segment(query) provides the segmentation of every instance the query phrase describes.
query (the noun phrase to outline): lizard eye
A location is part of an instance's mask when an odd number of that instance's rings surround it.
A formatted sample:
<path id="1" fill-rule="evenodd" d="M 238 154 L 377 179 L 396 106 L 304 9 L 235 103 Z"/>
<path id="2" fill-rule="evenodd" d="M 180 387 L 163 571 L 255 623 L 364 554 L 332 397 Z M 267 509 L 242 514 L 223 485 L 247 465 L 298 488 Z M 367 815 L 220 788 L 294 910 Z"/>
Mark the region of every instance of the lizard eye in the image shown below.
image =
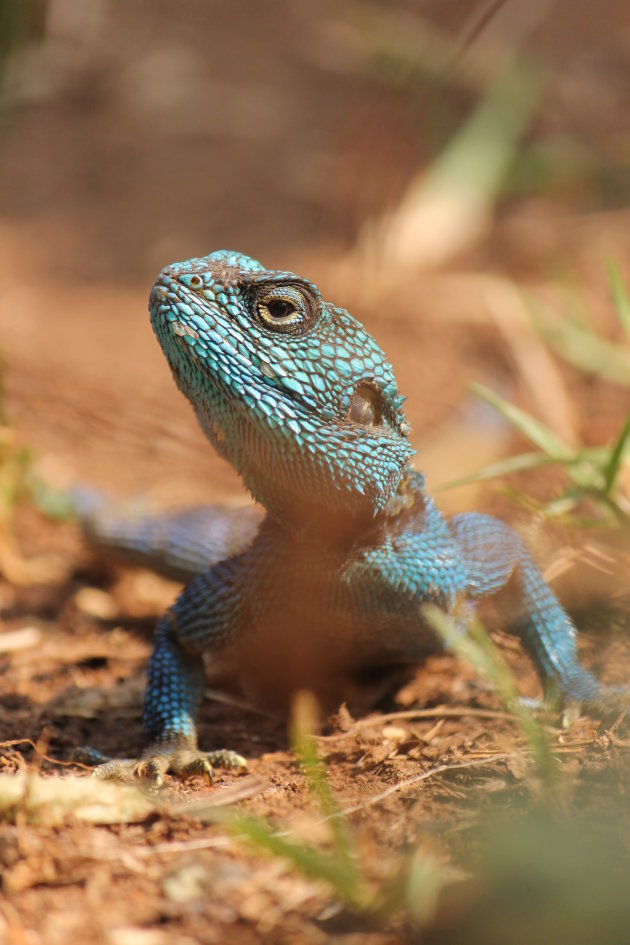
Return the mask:
<path id="1" fill-rule="evenodd" d="M 292 286 L 285 286 L 272 289 L 258 299 L 256 306 L 257 312 L 262 321 L 271 328 L 278 330 L 284 330 L 289 329 L 303 321 L 307 311 L 307 304 L 304 296 L 300 290 Z"/>
<path id="2" fill-rule="evenodd" d="M 275 321 L 281 320 L 285 322 L 291 316 L 295 314 L 296 310 L 294 303 L 286 299 L 276 299 L 263 306 L 266 315 Z"/>

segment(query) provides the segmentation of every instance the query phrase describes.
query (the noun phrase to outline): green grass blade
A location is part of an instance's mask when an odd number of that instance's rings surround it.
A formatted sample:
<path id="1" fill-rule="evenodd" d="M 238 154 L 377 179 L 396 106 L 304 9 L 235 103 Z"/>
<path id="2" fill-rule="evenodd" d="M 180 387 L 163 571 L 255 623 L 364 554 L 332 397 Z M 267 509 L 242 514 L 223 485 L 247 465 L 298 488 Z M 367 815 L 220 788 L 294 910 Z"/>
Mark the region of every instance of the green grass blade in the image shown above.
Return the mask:
<path id="1" fill-rule="evenodd" d="M 592 374 L 621 385 L 630 386 L 630 351 L 618 344 L 602 338 L 593 331 L 574 322 L 569 322 L 560 318 L 540 303 L 529 300 L 529 307 L 535 327 L 544 339 L 561 358 L 588 374 Z"/>
<path id="2" fill-rule="evenodd" d="M 450 481 L 439 486 L 436 491 L 449 489 L 495 478 L 501 478 L 512 474 L 535 469 L 558 462 L 553 458 L 542 452 L 528 452 L 511 456 L 488 465 L 466 475 Z"/>
<path id="3" fill-rule="evenodd" d="M 446 646 L 467 662 L 496 689 L 507 709 L 515 716 L 524 738 L 531 749 L 537 773 L 541 779 L 549 788 L 558 782 L 560 775 L 559 768 L 551 752 L 544 729 L 523 701 L 512 673 L 485 629 L 478 620 L 473 620 L 464 628 L 435 605 L 427 604 L 422 607 L 423 616 L 441 637 Z"/>
<path id="4" fill-rule="evenodd" d="M 609 496 L 613 490 L 624 458 L 625 451 L 630 438 L 630 413 L 629 413 L 623 426 L 620 434 L 610 456 L 610 459 L 604 471 L 605 475 L 605 491 Z"/>
<path id="5" fill-rule="evenodd" d="M 557 462 L 571 462 L 574 458 L 574 452 L 544 424 L 481 384 L 475 383 L 470 385 L 471 391 L 495 409 L 528 439 L 537 446 L 549 457 Z"/>
<path id="6" fill-rule="evenodd" d="M 337 855 L 322 852 L 309 845 L 292 841 L 278 834 L 277 829 L 260 818 L 244 814 L 221 811 L 217 809 L 212 818 L 238 837 L 244 837 L 257 849 L 278 857 L 282 857 L 310 879 L 323 881 L 330 885 L 336 896 L 355 908 L 364 910 L 369 907 L 369 898 L 363 883 L 354 870 L 349 870 L 347 862 L 341 859 Z"/>
<path id="7" fill-rule="evenodd" d="M 546 464 L 556 463 L 563 466 L 567 473 L 577 485 L 584 489 L 595 491 L 603 485 L 602 471 L 595 459 L 595 453 L 589 449 L 573 450 L 544 424 L 482 385 L 478 384 L 470 384 L 471 391 L 493 407 L 520 432 L 542 450 L 547 459 L 547 463 L 542 460 L 537 464 L 532 454 L 520 454 L 529 458 L 521 461 L 524 469 L 532 469 Z M 504 461 L 504 465 L 512 472 L 519 470 L 519 460 L 515 458 L 514 467 L 510 469 L 510 460 Z"/>
<path id="8" fill-rule="evenodd" d="M 358 883 L 360 878 L 354 842 L 347 821 L 341 814 L 339 806 L 328 782 L 324 765 L 319 756 L 315 739 L 312 733 L 315 729 L 318 707 L 310 693 L 302 692 L 297 694 L 293 706 L 290 734 L 292 746 L 298 760 L 299 765 L 307 778 L 311 790 L 329 824 L 335 851 L 349 875 L 353 875 Z"/>
<path id="9" fill-rule="evenodd" d="M 519 142 L 534 118 L 546 78 L 539 69 L 532 69 L 524 61 L 513 59 L 494 82 L 489 85 L 469 117 L 460 126 L 428 169 L 423 169 L 413 177 L 399 206 L 388 218 L 383 249 L 383 264 L 390 262 L 398 266 L 415 266 L 424 261 L 442 261 L 469 244 L 488 226 L 492 210 L 506 185 L 506 179 L 519 151 Z"/>
<path id="10" fill-rule="evenodd" d="M 384 919 L 402 909 L 408 909 L 416 925 L 421 927 L 433 919 L 438 906 L 439 896 L 445 882 L 444 870 L 432 854 L 420 848 L 415 848 L 402 855 L 400 863 L 393 875 L 382 884 L 375 897 L 374 904 L 374 913 Z"/>
<path id="11" fill-rule="evenodd" d="M 62 521 L 72 519 L 76 514 L 75 505 L 70 495 L 65 491 L 54 487 L 45 482 L 41 477 L 30 473 L 26 478 L 26 485 L 32 499 L 39 511 L 51 518 Z"/>
<path id="12" fill-rule="evenodd" d="M 630 337 L 630 298 L 617 263 L 614 259 L 610 258 L 606 261 L 606 266 L 608 278 L 612 299 L 620 321 L 628 337 Z"/>
<path id="13" fill-rule="evenodd" d="M 438 193 L 447 195 L 451 203 L 457 199 L 460 215 L 465 219 L 484 213 L 495 204 L 502 187 L 508 167 L 515 157 L 518 141 L 533 119 L 540 99 L 544 83 L 543 72 L 531 70 L 522 61 L 514 61 L 490 87 L 473 112 L 422 179 L 421 196 Z"/>

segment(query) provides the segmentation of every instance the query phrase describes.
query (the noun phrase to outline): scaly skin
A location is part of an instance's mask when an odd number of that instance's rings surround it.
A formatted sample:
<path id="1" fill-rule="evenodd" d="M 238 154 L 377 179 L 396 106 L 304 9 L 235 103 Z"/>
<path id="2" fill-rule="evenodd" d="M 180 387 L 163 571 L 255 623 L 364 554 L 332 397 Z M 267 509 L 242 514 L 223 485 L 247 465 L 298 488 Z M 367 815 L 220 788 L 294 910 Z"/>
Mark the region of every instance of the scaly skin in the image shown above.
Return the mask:
<path id="1" fill-rule="evenodd" d="M 143 720 L 149 746 L 138 763 L 109 761 L 100 773 L 118 775 L 131 769 L 160 781 L 167 770 L 180 775 L 209 771 L 216 754 L 197 749 L 195 722 L 204 684 L 203 654 L 212 661 L 231 661 L 246 692 L 273 704 L 283 706 L 297 689 L 312 689 L 327 708 L 391 671 L 417 663 L 438 644 L 421 618 L 421 604 L 433 601 L 463 621 L 478 599 L 495 595 L 509 604 L 507 620 L 532 657 L 547 695 L 562 703 L 604 708 L 612 694 L 577 663 L 574 626 L 541 576 L 519 537 L 502 522 L 479 513 L 443 518 L 424 488 L 423 477 L 409 466 L 413 451 L 392 367 L 374 340 L 349 313 L 323 300 L 315 285 L 291 273 L 266 270 L 260 263 L 235 252 L 221 251 L 164 268 L 150 294 L 151 322 L 180 390 L 188 397 L 211 444 L 238 470 L 248 490 L 267 512 L 261 526 L 236 543 L 211 536 L 206 544 L 197 524 L 191 532 L 184 517 L 171 521 L 171 530 L 115 526 L 107 535 L 108 543 L 136 553 L 167 571 L 171 555 L 176 570 L 184 548 L 185 573 L 199 572 L 157 626 L 149 668 Z M 219 760 L 243 760 L 220 752 Z"/>

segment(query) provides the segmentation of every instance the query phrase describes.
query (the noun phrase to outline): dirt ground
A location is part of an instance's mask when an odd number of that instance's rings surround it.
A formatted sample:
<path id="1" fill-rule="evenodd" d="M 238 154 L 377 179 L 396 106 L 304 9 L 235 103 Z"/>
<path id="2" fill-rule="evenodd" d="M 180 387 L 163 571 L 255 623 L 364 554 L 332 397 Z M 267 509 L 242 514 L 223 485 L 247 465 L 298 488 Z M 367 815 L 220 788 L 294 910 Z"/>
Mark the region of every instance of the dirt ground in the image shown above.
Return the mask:
<path id="1" fill-rule="evenodd" d="M 328 64 L 336 49 L 354 49 L 345 23 L 332 33 L 330 13 L 306 3 L 269 50 L 271 69 L 254 187 L 249 147 L 235 146 L 234 126 L 252 119 L 245 96 L 241 118 L 216 112 L 220 129 L 171 127 L 166 100 L 157 126 L 148 107 L 137 114 L 159 62 L 124 81 L 117 72 L 147 37 L 163 36 L 164 13 L 104 3 L 101 10 L 118 41 L 109 50 L 97 31 L 69 64 L 54 46 L 40 50 L 54 92 L 42 95 L 35 67 L 2 145 L 0 348 L 3 356 L 4 420 L 16 444 L 30 449 L 38 474 L 57 487 L 89 481 L 115 495 L 143 494 L 158 508 L 205 501 L 247 502 L 236 474 L 212 453 L 174 385 L 148 325 L 146 301 L 154 271 L 163 264 L 229 241 L 308 276 L 370 326 L 396 367 L 422 467 L 432 488 L 523 447 L 512 431 L 466 392 L 470 380 L 482 381 L 541 417 L 569 441 L 604 444 L 618 431 L 629 409 L 628 388 L 588 377 L 556 360 L 525 324 L 511 281 L 550 300 L 559 298 L 557 274 L 568 271 L 603 334 L 619 340 L 619 329 L 604 289 L 604 256 L 615 255 L 629 277 L 630 212 L 605 205 L 589 191 L 505 203 L 484 234 L 444 266 L 379 281 L 358 251 L 357 223 L 398 197 L 425 145 L 393 89 Z M 12 945 L 55 945 L 73 939 L 87 945 L 183 945 L 220 942 L 379 945 L 416 940 L 418 934 L 404 907 L 385 920 L 366 918 L 339 904 L 329 887 L 255 851 L 211 820 L 212 811 L 234 801 L 317 848 L 329 843 L 328 826 L 288 745 L 286 724 L 231 695 L 211 690 L 198 723 L 201 746 L 233 748 L 249 760 L 248 773 L 216 769 L 214 785 L 169 779 L 160 793 L 111 802 L 108 814 L 85 799 L 32 801 L 38 786 L 28 778 L 12 803 L 2 801 L 0 941 Z M 85 547 L 73 523 L 51 521 L 27 503 L 7 517 L 0 591 L 0 774 L 30 773 L 52 783 L 62 773 L 87 774 L 67 761 L 75 747 L 89 744 L 114 755 L 130 754 L 142 744 L 140 717 L 144 676 L 154 622 L 179 589 L 148 572 L 112 565 Z M 432 657 L 388 705 L 356 719 L 343 709 L 324 725 L 318 744 L 337 803 L 347 814 L 368 879 L 375 885 L 394 875 L 403 853 L 417 847 L 443 867 L 450 890 L 468 878 L 473 831 L 489 812 L 524 809 L 530 788 L 520 731 L 489 686 L 452 655 Z M 553 530 L 490 487 L 474 486 L 438 495 L 444 509 L 487 508 L 517 523 L 567 606 L 585 621 L 581 657 L 602 679 L 617 684 L 630 678 L 630 550 L 616 534 Z M 583 716 L 564 729 L 555 718 L 548 725 L 549 744 L 587 818 L 598 819 L 612 797 L 626 810 L 630 754 L 627 728 Z M 402 142 L 396 159 L 375 155 L 363 166 L 369 198 L 339 207 L 338 195 L 351 193 L 353 159 L 379 132 L 360 122 L 375 102 Z M 474 896 L 469 889 L 451 911 L 447 895 L 430 918 L 426 941 L 455 944 Z M 559 73 L 566 62 L 597 70 L 605 58 L 595 29 L 590 60 L 583 51 L 589 19 L 573 44 L 552 41 L 557 20 L 546 35 Z M 319 156 L 297 174 L 300 160 L 272 168 L 275 150 L 299 124 L 304 107 L 317 116 L 295 148 Z M 535 674 L 516 641 L 496 629 L 495 636 L 525 695 L 539 695 Z M 281 55 L 307 23 L 321 29 L 320 57 L 301 49 L 286 65 Z M 195 6 L 185 3 L 173 47 L 198 48 Z M 217 3 L 213 51 L 228 71 L 229 32 Z M 202 208 L 194 204 L 206 157 L 203 134 L 212 139 L 213 170 Z M 547 499 L 561 482 L 553 472 L 524 479 L 528 491 Z M 605 150 L 613 147 L 604 111 L 585 101 Z M 294 119 L 290 129 L 271 121 L 279 88 Z M 137 119 L 146 139 L 126 175 L 130 135 Z M 620 39 L 606 68 L 628 69 L 628 47 Z M 347 170 L 320 196 L 321 168 L 330 166 Z M 174 226 L 183 199 L 193 208 L 187 226 Z M 160 133 L 175 151 L 158 165 Z M 283 182 L 290 191 L 284 220 L 277 210 Z M 178 193 L 165 186 L 169 173 L 186 179 Z M 109 142 L 109 162 L 97 165 L 104 140 Z M 619 109 L 630 85 L 615 85 Z M 175 55 L 168 68 L 187 70 Z M 248 182 L 231 202 L 240 177 Z M 209 224 L 205 207 L 218 207 Z"/>

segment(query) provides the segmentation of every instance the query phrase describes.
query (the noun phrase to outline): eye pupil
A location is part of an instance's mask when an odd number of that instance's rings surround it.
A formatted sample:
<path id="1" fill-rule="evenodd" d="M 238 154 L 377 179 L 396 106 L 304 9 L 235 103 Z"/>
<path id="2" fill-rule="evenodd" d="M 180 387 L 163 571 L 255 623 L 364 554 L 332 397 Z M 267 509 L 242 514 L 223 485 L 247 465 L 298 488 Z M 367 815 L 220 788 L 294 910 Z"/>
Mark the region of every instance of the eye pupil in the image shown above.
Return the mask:
<path id="1" fill-rule="evenodd" d="M 275 319 L 280 319 L 288 317 L 296 311 L 295 305 L 290 301 L 283 299 L 277 299 L 267 303 L 267 309 L 271 317 Z"/>
<path id="2" fill-rule="evenodd" d="M 196 275 L 195 275 L 190 278 L 190 283 L 191 287 L 196 289 L 200 287 L 202 283 L 202 280 L 200 276 Z"/>

